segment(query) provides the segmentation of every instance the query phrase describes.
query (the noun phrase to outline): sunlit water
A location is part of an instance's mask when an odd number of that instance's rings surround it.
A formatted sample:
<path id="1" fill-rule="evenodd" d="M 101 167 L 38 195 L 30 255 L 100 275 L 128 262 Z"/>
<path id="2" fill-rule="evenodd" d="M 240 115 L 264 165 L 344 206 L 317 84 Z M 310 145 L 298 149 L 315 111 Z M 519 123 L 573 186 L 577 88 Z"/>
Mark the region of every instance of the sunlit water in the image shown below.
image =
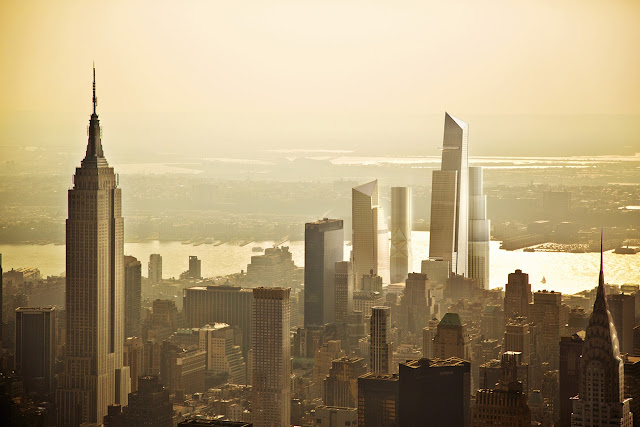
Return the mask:
<path id="1" fill-rule="evenodd" d="M 518 268 L 529 274 L 532 287 L 537 290 L 546 289 L 569 293 L 593 288 L 597 283 L 599 263 L 599 255 L 595 253 L 572 253 L 505 251 L 499 249 L 500 242 L 491 242 L 491 268 L 490 287 L 503 287 L 506 282 L 508 274 Z M 165 278 L 178 277 L 180 273 L 188 268 L 188 257 L 193 254 L 202 260 L 202 272 L 205 277 L 210 277 L 229 274 L 245 270 L 252 256 L 260 254 L 251 251 L 254 246 L 265 248 L 272 246 L 273 242 L 255 242 L 242 247 L 226 244 L 215 246 L 208 244 L 196 246 L 182 244 L 178 242 L 166 242 L 153 241 L 141 243 L 125 243 L 125 253 L 137 257 L 143 263 L 142 274 L 146 276 L 147 262 L 151 253 L 160 253 L 163 258 L 163 274 Z M 4 270 L 28 266 L 39 268 L 43 275 L 58 275 L 65 270 L 65 246 L 43 245 L 0 245 Z M 608 283 L 622 284 L 627 283 L 640 283 L 640 254 L 632 255 L 618 255 L 610 251 L 605 254 L 605 278 Z M 420 271 L 420 261 L 428 256 L 429 232 L 413 232 L 413 257 L 414 271 Z M 304 241 L 284 243 L 289 247 L 296 265 L 304 266 Z M 345 245 L 345 257 L 349 254 L 350 247 Z M 544 276 L 547 284 L 540 283 Z"/>

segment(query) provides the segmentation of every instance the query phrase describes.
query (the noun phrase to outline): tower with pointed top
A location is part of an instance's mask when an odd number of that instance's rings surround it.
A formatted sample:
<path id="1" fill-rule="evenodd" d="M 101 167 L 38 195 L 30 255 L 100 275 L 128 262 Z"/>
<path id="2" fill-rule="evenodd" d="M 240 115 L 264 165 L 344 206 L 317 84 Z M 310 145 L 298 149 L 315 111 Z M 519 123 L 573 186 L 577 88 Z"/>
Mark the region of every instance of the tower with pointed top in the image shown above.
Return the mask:
<path id="1" fill-rule="evenodd" d="M 432 188 L 429 258 L 441 258 L 449 263 L 451 272 L 467 276 L 468 254 L 469 196 L 468 128 L 468 124 L 446 113 L 445 120 L 441 170 L 432 171 Z"/>
<path id="2" fill-rule="evenodd" d="M 603 254 L 601 241 L 601 260 L 598 287 L 593 309 L 587 328 L 582 352 L 581 377 L 578 389 L 580 393 L 573 400 L 573 412 L 571 416 L 571 425 L 576 427 L 615 426 L 632 427 L 633 419 L 630 409 L 630 398 L 624 398 L 624 364 L 620 355 L 619 344 L 616 330 L 607 303 L 603 269 Z"/>
<path id="3" fill-rule="evenodd" d="M 124 313 L 124 246 L 123 219 L 121 215 L 121 194 L 113 168 L 109 166 L 102 149 L 100 125 L 98 117 L 94 66 L 93 73 L 93 112 L 90 119 L 86 154 L 74 176 L 74 187 L 68 192 L 68 217 L 66 224 L 66 337 L 64 373 L 59 376 L 56 398 L 58 409 L 58 425 L 71 426 L 84 423 L 101 424 L 109 406 L 115 404 L 126 406 L 130 385 L 128 367 L 123 367 Z"/>

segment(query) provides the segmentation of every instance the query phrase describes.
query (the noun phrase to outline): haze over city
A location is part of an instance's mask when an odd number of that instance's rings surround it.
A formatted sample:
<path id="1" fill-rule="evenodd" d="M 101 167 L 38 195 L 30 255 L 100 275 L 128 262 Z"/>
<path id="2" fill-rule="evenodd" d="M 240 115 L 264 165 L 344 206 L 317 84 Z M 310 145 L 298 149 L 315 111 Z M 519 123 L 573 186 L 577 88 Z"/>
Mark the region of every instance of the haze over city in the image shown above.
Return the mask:
<path id="1" fill-rule="evenodd" d="M 6 1 L 0 3 L 0 254 L 0 417 L 10 426 L 199 427 L 585 426 L 640 426 L 640 49 L 640 3 L 633 1 L 357 1 L 140 2 Z"/>

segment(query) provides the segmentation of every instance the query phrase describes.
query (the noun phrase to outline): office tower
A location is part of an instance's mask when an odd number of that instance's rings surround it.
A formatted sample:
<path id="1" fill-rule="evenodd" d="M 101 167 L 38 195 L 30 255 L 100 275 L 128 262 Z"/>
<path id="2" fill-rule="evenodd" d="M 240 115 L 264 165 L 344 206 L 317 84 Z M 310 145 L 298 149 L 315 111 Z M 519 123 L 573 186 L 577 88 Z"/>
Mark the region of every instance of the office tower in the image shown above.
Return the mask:
<path id="1" fill-rule="evenodd" d="M 76 425 L 84 422 L 100 424 L 107 413 L 107 407 L 112 404 L 126 405 L 130 385 L 128 368 L 123 368 L 124 318 L 124 246 L 123 219 L 121 215 L 121 193 L 113 167 L 109 167 L 103 152 L 95 91 L 95 71 L 94 67 L 93 100 L 93 113 L 90 120 L 86 155 L 74 176 L 74 187 L 68 191 L 68 218 L 66 222 L 66 334 L 64 373 L 58 377 L 57 403 L 59 425 Z"/>
<path id="2" fill-rule="evenodd" d="M 621 294 L 611 295 L 607 297 L 609 307 L 613 322 L 618 335 L 620 353 L 633 354 L 634 350 L 633 337 L 633 329 L 635 325 L 635 295 Z"/>
<path id="3" fill-rule="evenodd" d="M 253 341 L 252 408 L 253 422 L 256 427 L 273 426 L 289 426 L 291 408 L 290 403 L 291 393 L 290 388 L 291 378 L 290 342 L 289 338 L 290 318 L 289 288 L 254 288 L 253 293 L 254 298 L 253 311 Z"/>
<path id="4" fill-rule="evenodd" d="M 468 124 L 445 113 L 445 119 L 441 170 L 433 171 L 432 182 L 431 219 L 429 257 L 440 257 L 449 263 L 452 272 L 466 276 L 468 259 L 469 195 L 468 136 Z"/>
<path id="5" fill-rule="evenodd" d="M 527 396 L 530 388 L 529 371 L 529 365 L 523 361 L 522 353 L 517 352 L 507 351 L 500 356 L 500 360 L 496 359 L 491 360 L 479 366 L 479 389 L 492 389 L 499 388 L 500 384 L 507 384 L 515 382 L 520 382 L 523 387 L 523 393 Z"/>
<path id="6" fill-rule="evenodd" d="M 329 340 L 315 352 L 313 367 L 313 384 L 311 392 L 314 398 L 318 398 L 324 396 L 324 380 L 329 374 L 332 365 L 332 361 L 346 355 L 342 347 L 340 340 Z"/>
<path id="7" fill-rule="evenodd" d="M 164 341 L 161 346 L 160 357 L 160 380 L 168 389 L 170 394 L 176 394 L 180 396 L 206 391 L 205 385 L 206 363 L 206 352 L 201 350 L 197 347 L 192 347 L 186 348 L 181 345 L 176 345 L 169 341 Z"/>
<path id="8" fill-rule="evenodd" d="M 357 409 L 354 407 L 349 408 L 345 407 L 340 407 L 320 405 L 315 408 L 315 426 L 322 427 L 332 427 L 355 426 L 357 425 L 358 419 Z"/>
<path id="9" fill-rule="evenodd" d="M 201 269 L 201 260 L 199 260 L 197 256 L 189 256 L 189 264 L 188 277 L 192 279 L 200 279 L 202 278 Z"/>
<path id="10" fill-rule="evenodd" d="M 483 167 L 469 167 L 469 217 L 468 268 L 468 277 L 475 279 L 478 286 L 484 289 L 489 289 L 489 277 L 490 265 L 489 261 L 490 253 L 490 222 L 487 218 L 486 195 L 483 194 Z"/>
<path id="11" fill-rule="evenodd" d="M 534 294 L 534 302 L 531 306 L 529 319 L 537 324 L 542 326 L 541 331 L 542 341 L 538 352 L 542 362 L 548 362 L 551 370 L 557 370 L 559 366 L 560 319 L 560 310 L 562 297 L 561 293 L 552 291 L 539 291 Z"/>
<path id="12" fill-rule="evenodd" d="M 559 418 L 561 426 L 567 426 L 571 425 L 572 402 L 571 398 L 578 395 L 578 386 L 580 382 L 580 374 L 581 368 L 580 363 L 584 342 L 584 332 L 573 335 L 569 337 L 561 337 L 560 348 L 559 387 L 559 407 L 560 413 Z"/>
<path id="13" fill-rule="evenodd" d="M 391 340 L 390 308 L 385 306 L 377 306 L 372 308 L 372 313 L 370 323 L 370 356 L 371 360 L 370 369 L 371 373 L 391 373 L 391 368 L 392 350 L 393 344 Z"/>
<path id="14" fill-rule="evenodd" d="M 357 407 L 358 391 L 358 378 L 367 373 L 367 368 L 363 358 L 350 356 L 344 356 L 340 358 L 332 361 L 332 365 L 328 375 L 324 381 L 324 396 L 323 401 L 325 405 L 330 406 L 346 407 L 353 408 Z"/>
<path id="15" fill-rule="evenodd" d="M 505 327 L 504 342 L 504 351 L 510 351 L 519 352 L 522 354 L 524 363 L 529 363 L 531 355 L 531 333 L 527 322 L 524 318 L 520 317 L 511 320 Z"/>
<path id="16" fill-rule="evenodd" d="M 304 327 L 318 326 L 335 321 L 335 291 L 336 263 L 344 260 L 344 233 L 342 220 L 325 218 L 315 222 L 305 223 L 305 253 L 304 284 Z"/>
<path id="17" fill-rule="evenodd" d="M 404 293 L 401 299 L 400 308 L 400 328 L 405 331 L 416 334 L 423 330 L 427 325 L 431 317 L 430 309 L 428 303 L 428 279 L 426 274 L 418 273 L 409 273 L 406 282 Z"/>
<path id="18" fill-rule="evenodd" d="M 446 313 L 438 324 L 436 334 L 433 341 L 434 345 L 434 357 L 443 359 L 454 357 L 466 360 L 470 360 L 470 353 L 469 338 L 460 317 L 457 313 Z"/>
<path id="19" fill-rule="evenodd" d="M 391 278 L 389 283 L 400 283 L 405 281 L 409 272 L 412 271 L 412 249 L 411 245 L 412 215 L 411 187 L 391 187 L 391 242 L 390 265 Z"/>
<path id="20" fill-rule="evenodd" d="M 183 306 L 187 327 L 197 327 L 218 322 L 240 327 L 242 332 L 242 347 L 244 356 L 252 346 L 252 321 L 253 293 L 251 289 L 244 289 L 238 286 L 221 285 L 201 286 L 184 289 Z"/>
<path id="21" fill-rule="evenodd" d="M 354 274 L 354 282 L 357 290 L 361 289 L 363 275 L 369 274 L 372 270 L 377 276 L 379 264 L 379 238 L 380 222 L 382 215 L 378 200 L 378 185 L 377 180 L 352 188 L 352 259 Z"/>
<path id="22" fill-rule="evenodd" d="M 630 399 L 624 397 L 624 366 L 620 354 L 617 333 L 609 311 L 606 295 L 603 268 L 603 252 L 601 246 L 601 258 L 599 280 L 596 297 L 588 325 L 584 342 L 580 369 L 581 371 L 577 397 L 573 399 L 573 411 L 571 417 L 571 425 L 576 427 L 605 425 L 612 426 L 631 426 L 633 422 L 630 406 Z"/>
<path id="23" fill-rule="evenodd" d="M 341 261 L 335 263 L 335 321 L 338 322 L 346 323 L 350 314 L 353 310 L 353 293 L 354 289 L 353 274 L 351 262 L 347 261 Z"/>
<path id="24" fill-rule="evenodd" d="M 529 282 L 528 274 L 524 273 L 520 269 L 516 269 L 515 272 L 508 275 L 508 281 L 505 287 L 504 307 L 505 319 L 508 323 L 509 319 L 521 316 L 527 318 L 529 315 L 529 305 L 532 301 L 531 286 Z"/>
<path id="25" fill-rule="evenodd" d="M 391 427 L 400 426 L 399 421 L 399 378 L 397 374 L 388 374 L 368 373 L 358 378 L 358 427 Z"/>
<path id="26" fill-rule="evenodd" d="M 383 281 L 381 277 L 375 274 L 371 271 L 370 273 L 362 276 L 361 284 L 360 288 L 360 292 L 370 292 L 368 293 L 378 292 L 378 293 L 382 292 L 382 285 Z"/>
<path id="27" fill-rule="evenodd" d="M 421 261 L 421 273 L 427 274 L 432 286 L 438 286 L 446 284 L 450 277 L 450 263 L 446 261 L 441 258 L 431 258 Z"/>
<path id="28" fill-rule="evenodd" d="M 157 376 L 142 376 L 139 380 L 139 389 L 129 395 L 129 405 L 121 409 L 121 413 L 118 413 L 121 407 L 110 407 L 110 413 L 111 417 L 105 417 L 105 427 L 144 426 L 173 427 L 173 405 L 170 401 L 169 390 L 161 384 Z"/>
<path id="29" fill-rule="evenodd" d="M 148 265 L 148 278 L 152 285 L 158 284 L 162 279 L 162 258 L 160 254 L 151 254 Z"/>
<path id="30" fill-rule="evenodd" d="M 137 336 L 140 334 L 141 318 L 141 264 L 134 256 L 124 256 L 125 288 L 125 337 Z"/>
<path id="31" fill-rule="evenodd" d="M 42 394 L 53 392 L 55 387 L 54 381 L 57 325 L 56 319 L 57 313 L 54 307 L 37 308 L 27 307 L 20 307 L 15 310 L 15 366 L 16 374 L 22 378 L 27 393 L 34 392 Z"/>
<path id="32" fill-rule="evenodd" d="M 128 337 L 125 341 L 123 348 L 124 365 L 129 367 L 131 379 L 131 393 L 138 391 L 138 382 L 139 378 L 144 372 L 144 343 L 140 337 Z"/>
<path id="33" fill-rule="evenodd" d="M 527 427 L 531 425 L 531 412 L 527 404 L 527 399 L 521 383 L 516 383 L 502 384 L 496 389 L 481 389 L 477 391 L 476 396 L 475 403 L 473 407 L 473 426 L 510 426 Z"/>
<path id="34" fill-rule="evenodd" d="M 294 262 L 288 246 L 266 248 L 264 254 L 251 256 L 251 263 L 247 265 L 247 272 L 243 282 L 247 284 L 251 287 L 268 287 L 288 285 L 296 286 L 304 281 L 304 268 L 297 267 Z"/>
<path id="35" fill-rule="evenodd" d="M 382 303 L 382 297 L 380 292 L 355 292 L 353 296 L 353 305 L 354 311 L 359 311 L 363 313 L 365 320 L 370 318 L 372 312 L 372 308 Z"/>
<path id="36" fill-rule="evenodd" d="M 422 353 L 424 358 L 428 358 L 430 359 L 434 357 L 434 339 L 437 332 L 437 327 L 439 323 L 438 319 L 433 318 L 429 322 L 427 326 L 423 330 L 423 342 Z"/>
<path id="37" fill-rule="evenodd" d="M 206 364 L 207 372 L 213 374 L 227 373 L 228 377 L 227 382 L 233 384 L 246 384 L 246 365 L 240 347 L 235 345 L 234 340 L 234 330 L 227 323 L 215 323 L 211 325 L 205 325 L 197 330 L 198 334 L 199 348 L 206 352 Z"/>
<path id="38" fill-rule="evenodd" d="M 399 399 L 400 403 L 399 426 L 421 426 L 425 425 L 444 426 L 471 426 L 470 396 L 471 390 L 470 362 L 454 357 L 443 359 L 428 359 L 412 360 L 400 364 L 399 373 Z"/>
<path id="39" fill-rule="evenodd" d="M 631 398 L 630 409 L 633 415 L 633 425 L 640 425 L 640 356 L 634 356 L 624 355 L 624 396 L 627 398 Z"/>

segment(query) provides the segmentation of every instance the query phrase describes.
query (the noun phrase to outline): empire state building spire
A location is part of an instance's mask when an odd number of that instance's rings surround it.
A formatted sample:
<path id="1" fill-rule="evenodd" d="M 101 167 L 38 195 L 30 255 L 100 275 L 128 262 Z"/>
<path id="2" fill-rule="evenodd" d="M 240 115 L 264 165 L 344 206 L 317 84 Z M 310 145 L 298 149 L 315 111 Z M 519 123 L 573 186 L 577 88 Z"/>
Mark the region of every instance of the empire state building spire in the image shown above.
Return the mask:
<path id="1" fill-rule="evenodd" d="M 90 119 L 90 123 L 88 129 L 88 141 L 86 155 L 82 162 L 82 167 L 107 167 L 108 164 L 104 155 L 101 143 L 101 130 L 97 112 L 96 80 L 95 77 L 95 64 L 93 70 L 93 96 L 92 100 L 93 104 L 93 112 Z"/>

